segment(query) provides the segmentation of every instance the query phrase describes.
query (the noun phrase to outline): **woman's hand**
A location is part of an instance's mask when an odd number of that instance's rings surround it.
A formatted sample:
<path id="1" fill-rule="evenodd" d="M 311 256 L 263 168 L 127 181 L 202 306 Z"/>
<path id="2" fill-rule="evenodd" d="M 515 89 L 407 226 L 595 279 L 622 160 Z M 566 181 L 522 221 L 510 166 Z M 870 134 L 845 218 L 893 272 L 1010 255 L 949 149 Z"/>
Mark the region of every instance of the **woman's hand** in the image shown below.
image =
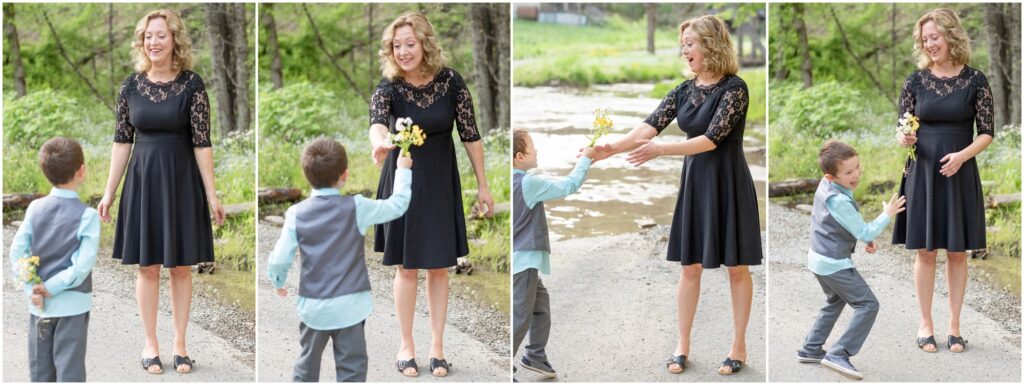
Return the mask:
<path id="1" fill-rule="evenodd" d="M 901 146 L 906 147 L 916 144 L 917 141 L 916 132 L 908 135 L 897 133 L 897 141 Z"/>
<path id="2" fill-rule="evenodd" d="M 961 167 L 961 166 L 970 158 L 960 152 L 956 152 L 945 155 L 940 161 L 940 163 L 945 163 L 940 170 L 940 174 L 941 174 L 947 177 L 951 177 L 956 174 Z"/>
<path id="3" fill-rule="evenodd" d="M 113 197 L 105 193 L 98 205 L 97 208 L 101 221 L 108 223 L 111 221 L 110 211 L 113 201 Z"/>
<path id="4" fill-rule="evenodd" d="M 385 159 L 390 151 L 397 147 L 395 145 L 391 144 L 382 143 L 382 144 L 375 146 L 371 154 L 373 159 L 374 164 L 379 168 L 381 168 Z"/>
<path id="5" fill-rule="evenodd" d="M 595 162 L 602 160 L 615 155 L 615 153 L 610 144 L 604 144 L 600 145 L 596 145 L 593 147 L 586 147 L 579 149 L 579 154 L 576 156 L 584 155 L 591 159 L 594 163 Z"/>
<path id="6" fill-rule="evenodd" d="M 208 198 L 210 208 L 210 212 L 213 217 L 214 222 L 219 226 L 223 225 L 225 218 L 225 212 L 219 200 L 215 197 L 213 198 Z"/>
<path id="7" fill-rule="evenodd" d="M 479 211 L 481 218 L 485 212 L 487 218 L 493 217 L 494 211 L 494 201 L 492 197 L 491 193 L 487 187 L 478 189 L 477 199 L 477 203 L 479 206 Z"/>
<path id="8" fill-rule="evenodd" d="M 664 154 L 661 144 L 652 141 L 648 139 L 642 139 L 636 141 L 640 146 L 628 154 L 627 161 L 637 168 L 648 161 Z"/>

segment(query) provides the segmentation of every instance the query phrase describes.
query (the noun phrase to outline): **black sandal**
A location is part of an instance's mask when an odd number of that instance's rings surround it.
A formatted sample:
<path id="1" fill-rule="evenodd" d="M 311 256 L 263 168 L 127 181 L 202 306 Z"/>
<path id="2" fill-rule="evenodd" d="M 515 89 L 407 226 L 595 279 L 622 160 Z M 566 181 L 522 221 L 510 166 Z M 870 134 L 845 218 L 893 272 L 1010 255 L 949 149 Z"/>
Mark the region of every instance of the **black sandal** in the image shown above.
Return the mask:
<path id="1" fill-rule="evenodd" d="M 685 366 L 687 359 L 687 355 L 674 355 L 669 357 L 666 361 L 666 366 L 670 373 L 679 374 L 685 371 Z M 677 371 L 672 371 L 672 364 L 676 364 L 681 368 Z"/>
<path id="2" fill-rule="evenodd" d="M 450 374 L 450 370 L 451 364 L 447 363 L 445 359 L 430 358 L 430 368 L 431 374 L 435 377 L 446 377 Z M 445 373 L 442 375 L 435 374 L 435 370 L 439 368 L 445 368 Z"/>
<path id="3" fill-rule="evenodd" d="M 948 335 L 947 346 L 951 352 L 956 353 L 961 353 L 966 351 L 966 346 L 968 342 L 960 336 L 956 336 Z M 958 343 L 962 348 L 960 352 L 956 352 L 951 349 L 953 345 L 957 345 Z"/>
<path id="4" fill-rule="evenodd" d="M 934 335 L 926 337 L 917 337 L 916 342 L 919 348 L 923 351 L 929 353 L 933 353 L 937 352 L 937 343 L 935 339 L 934 340 Z M 935 350 L 928 350 L 924 348 L 925 346 L 930 344 L 936 347 Z"/>
<path id="5" fill-rule="evenodd" d="M 193 367 L 193 363 L 191 359 L 187 356 L 182 356 L 174 355 L 173 360 L 175 371 L 180 374 L 188 374 L 192 372 Z M 179 369 L 183 365 L 185 365 L 189 368 L 185 369 Z"/>
<path id="6" fill-rule="evenodd" d="M 720 366 L 719 370 L 719 374 L 724 375 L 731 375 L 736 373 L 740 371 L 744 364 L 742 360 L 734 360 L 728 357 L 721 363 L 721 366 L 727 367 L 731 368 L 729 372 L 724 372 Z"/>
<path id="7" fill-rule="evenodd" d="M 143 368 L 147 373 L 154 374 L 162 374 L 163 372 L 162 364 L 160 360 L 159 356 L 155 356 L 151 358 L 142 358 L 141 363 Z M 160 371 L 151 371 L 148 369 L 154 365 L 158 367 Z"/>
<path id="8" fill-rule="evenodd" d="M 410 377 L 417 377 L 419 374 L 418 370 L 418 366 L 415 361 L 415 358 L 412 358 L 408 360 L 397 360 L 396 365 L 397 369 L 403 376 Z M 416 369 L 413 374 L 406 374 L 406 369 L 410 368 Z"/>

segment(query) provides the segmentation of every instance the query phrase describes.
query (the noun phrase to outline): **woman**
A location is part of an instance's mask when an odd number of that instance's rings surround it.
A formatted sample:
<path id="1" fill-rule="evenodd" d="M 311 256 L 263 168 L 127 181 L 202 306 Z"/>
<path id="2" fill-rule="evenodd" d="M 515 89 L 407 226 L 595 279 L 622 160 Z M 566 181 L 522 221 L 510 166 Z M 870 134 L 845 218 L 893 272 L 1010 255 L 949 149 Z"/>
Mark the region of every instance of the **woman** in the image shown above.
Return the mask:
<path id="1" fill-rule="evenodd" d="M 483 146 L 476 126 L 471 96 L 461 76 L 451 68 L 445 67 L 446 59 L 436 40 L 433 27 L 423 14 L 410 12 L 400 16 L 385 29 L 379 54 L 383 78 L 371 98 L 369 135 L 374 163 L 382 169 L 376 198 L 383 199 L 391 195 L 398 150 L 386 140 L 387 132 L 395 132 L 395 119 L 408 117 L 428 135 L 424 144 L 410 149 L 415 162 L 413 169 L 412 200 L 404 216 L 387 224 L 375 226 L 374 251 L 384 252 L 383 265 L 396 266 L 394 285 L 395 308 L 400 328 L 401 342 L 397 358 L 397 369 L 405 376 L 418 376 L 412 332 L 419 269 L 426 269 L 426 288 L 432 334 L 430 369 L 433 376 L 446 377 L 450 369 L 443 352 L 443 338 L 449 292 L 447 268 L 456 265 L 457 258 L 468 254 L 461 184 L 451 135 L 454 122 L 474 170 L 478 186 L 477 201 L 489 215 L 493 212 L 493 200 L 489 191 L 484 168 Z"/>
<path id="2" fill-rule="evenodd" d="M 113 256 L 124 264 L 139 264 L 136 293 L 145 339 L 142 357 L 142 367 L 151 374 L 162 374 L 156 325 L 161 265 L 170 271 L 170 296 L 174 325 L 173 364 L 178 373 L 191 373 L 192 363 L 185 347 L 192 292 L 191 265 L 213 261 L 211 211 L 218 225 L 223 223 L 224 213 L 214 188 L 213 159 L 210 138 L 209 103 L 202 79 L 192 71 L 191 41 L 179 16 L 171 10 L 157 10 L 149 13 L 138 22 L 135 30 L 132 53 L 136 71 L 121 84 L 116 115 L 116 127 L 109 174 L 104 195 L 98 207 L 101 218 L 108 223 L 111 219 L 110 210 L 123 174 L 125 179 L 116 226 Z"/>
<path id="3" fill-rule="evenodd" d="M 906 212 L 897 216 L 893 234 L 893 244 L 904 244 L 917 252 L 914 268 L 914 278 L 921 316 L 917 337 L 917 346 L 928 353 L 937 351 L 931 310 L 936 270 L 937 249 L 945 249 L 950 312 L 947 345 L 951 352 L 963 352 L 968 342 L 961 337 L 959 321 L 967 282 L 967 250 L 986 248 L 984 203 L 979 174 L 974 158 L 993 141 L 993 99 L 985 75 L 967 65 L 970 60 L 970 41 L 956 13 L 948 9 L 937 9 L 919 18 L 914 31 L 914 49 L 919 69 L 911 74 L 904 83 L 899 103 L 900 117 L 909 112 L 921 120 L 918 132 L 912 135 L 897 135 L 898 142 L 904 147 L 916 145 L 916 160 L 909 160 L 901 194 L 907 197 Z M 976 122 L 977 136 L 972 135 Z"/>
<path id="4" fill-rule="evenodd" d="M 677 291 L 680 335 L 675 352 L 666 363 L 670 373 L 684 372 L 690 348 L 690 336 L 699 296 L 701 275 L 704 268 L 727 266 L 730 282 L 734 322 L 734 335 L 731 349 L 719 369 L 719 374 L 733 374 L 740 370 L 746 357 L 745 333 L 751 310 L 753 291 L 749 265 L 759 265 L 762 259 L 758 209 L 753 181 L 743 153 L 743 135 L 749 96 L 745 82 L 736 75 L 740 66 L 727 28 L 722 20 L 714 16 L 704 16 L 683 22 L 679 28 L 682 57 L 689 63 L 689 70 L 696 76 L 673 89 L 646 120 L 621 139 L 597 148 L 596 161 L 621 152 L 630 151 L 627 160 L 636 167 L 659 156 L 684 156 L 681 185 L 671 229 L 667 259 L 683 264 Z M 675 119 L 687 136 L 686 141 L 667 143 L 650 141 Z"/>

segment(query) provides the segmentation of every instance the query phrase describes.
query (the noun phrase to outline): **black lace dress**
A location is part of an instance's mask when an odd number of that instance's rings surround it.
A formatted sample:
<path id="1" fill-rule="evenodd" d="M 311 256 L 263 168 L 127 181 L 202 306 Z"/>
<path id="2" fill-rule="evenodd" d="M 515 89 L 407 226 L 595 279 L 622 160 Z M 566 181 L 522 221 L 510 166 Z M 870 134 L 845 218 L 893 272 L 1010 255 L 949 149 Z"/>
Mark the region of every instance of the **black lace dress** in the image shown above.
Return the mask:
<path id="1" fill-rule="evenodd" d="M 193 147 L 210 147 L 210 115 L 209 102 L 202 79 L 192 71 L 182 71 L 172 82 L 162 83 L 150 81 L 145 74 L 133 74 L 122 83 L 117 105 L 115 143 L 134 143 L 130 160 L 127 165 L 117 218 L 113 257 L 121 260 L 123 264 L 162 265 L 169 268 L 213 261 L 212 225 L 204 187 Z"/>
<path id="2" fill-rule="evenodd" d="M 423 129 L 427 137 L 423 145 L 410 147 L 410 153 L 414 161 L 410 204 L 404 216 L 385 224 L 375 226 L 374 251 L 383 252 L 383 265 L 399 265 L 411 269 L 428 269 L 445 268 L 456 265 L 457 258 L 469 254 L 462 198 L 462 191 L 452 132 L 456 126 L 462 143 L 480 140 L 475 121 L 472 98 L 461 76 L 451 68 L 443 68 L 430 82 L 421 86 L 414 86 L 399 78 L 381 81 L 372 96 L 370 107 L 370 123 L 388 125 L 390 132 L 395 132 L 395 119 L 408 117 Z M 395 148 L 387 157 L 383 165 L 377 192 L 377 199 L 385 199 L 391 196 L 399 149 Z"/>
<path id="3" fill-rule="evenodd" d="M 955 252 L 986 248 L 984 200 L 977 164 L 973 158 L 963 163 L 957 173 L 950 177 L 940 175 L 941 160 L 945 155 L 962 150 L 972 144 L 976 125 L 977 134 L 994 136 L 993 121 L 993 99 L 985 75 L 976 69 L 965 66 L 959 74 L 951 78 L 940 78 L 926 70 L 915 71 L 904 82 L 899 103 L 899 115 L 909 112 L 919 118 L 920 124 L 917 134 L 916 161 L 911 161 L 901 187 L 901 192 L 907 199 L 905 212 L 897 215 L 893 233 L 893 244 L 905 244 L 907 249 L 945 250 Z"/>
<path id="4" fill-rule="evenodd" d="M 700 263 L 704 268 L 716 268 L 720 266 L 759 265 L 763 259 L 762 252 L 756 191 L 743 150 L 743 136 L 749 96 L 745 81 L 734 75 L 727 75 L 716 84 L 707 86 L 697 85 L 694 80 L 687 80 L 669 92 L 659 106 L 644 122 L 658 129 L 659 133 L 675 119 L 688 138 L 704 135 L 718 146 L 713 150 L 685 157 L 681 178 L 681 184 L 670 232 L 667 260 L 687 265 Z"/>

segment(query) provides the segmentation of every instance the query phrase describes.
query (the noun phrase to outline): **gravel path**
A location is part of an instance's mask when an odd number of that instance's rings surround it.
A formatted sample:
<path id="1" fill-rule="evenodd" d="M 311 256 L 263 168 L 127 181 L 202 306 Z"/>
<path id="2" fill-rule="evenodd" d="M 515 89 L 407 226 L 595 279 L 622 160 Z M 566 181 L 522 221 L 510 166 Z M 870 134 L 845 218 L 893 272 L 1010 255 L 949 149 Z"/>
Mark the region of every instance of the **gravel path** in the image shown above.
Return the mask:
<path id="1" fill-rule="evenodd" d="M 447 360 L 453 364 L 450 376 L 441 380 L 459 382 L 509 382 L 509 319 L 501 313 L 474 301 L 470 292 L 453 284 L 445 333 L 445 351 Z M 299 320 L 295 310 L 295 295 L 299 279 L 298 261 L 289 272 L 288 285 L 291 296 L 286 299 L 277 297 L 265 273 L 266 260 L 280 233 L 281 228 L 259 221 L 259 254 L 258 296 L 260 348 L 258 374 L 260 382 L 285 382 L 291 379 L 292 366 L 298 354 L 298 330 Z M 367 252 L 367 260 L 375 308 L 367 321 L 366 330 L 369 364 L 367 382 L 427 381 L 435 379 L 429 375 L 428 360 L 430 336 L 429 321 L 424 294 L 423 273 L 419 286 L 416 315 L 414 321 L 414 333 L 421 376 L 415 379 L 405 379 L 394 367 L 394 359 L 398 346 L 398 326 L 395 318 L 392 291 L 393 269 L 381 265 L 379 253 Z M 320 381 L 334 381 L 333 353 L 329 344 L 324 353 Z"/>
<path id="2" fill-rule="evenodd" d="M 541 277 L 551 297 L 552 325 L 547 351 L 551 363 L 557 371 L 559 381 L 578 382 L 718 382 L 724 381 L 764 382 L 766 377 L 765 340 L 765 269 L 761 266 L 751 267 L 754 284 L 754 301 L 747 333 L 747 366 L 734 376 L 721 376 L 716 371 L 728 352 L 733 332 L 728 276 L 724 268 L 706 270 L 703 275 L 701 296 L 693 328 L 691 352 L 686 371 L 676 376 L 666 370 L 664 361 L 673 352 L 678 338 L 676 296 L 676 288 L 680 273 L 680 265 L 664 260 L 667 247 L 667 227 L 660 227 L 649 231 L 621 235 L 560 240 L 552 244 L 552 274 Z M 515 377 L 520 381 L 538 381 L 537 377 L 521 370 Z"/>
<path id="3" fill-rule="evenodd" d="M 97 263 L 93 271 L 93 308 L 90 314 L 89 342 L 86 361 L 89 381 L 120 382 L 246 382 L 254 380 L 255 356 L 254 314 L 250 311 L 244 311 L 218 301 L 214 291 L 198 283 L 195 287 L 189 329 L 189 353 L 195 362 L 194 372 L 189 375 L 179 375 L 173 371 L 171 356 L 173 331 L 167 287 L 167 272 L 162 272 L 160 307 L 158 314 L 158 334 L 161 344 L 161 358 L 165 367 L 165 374 L 158 376 L 148 374 L 141 369 L 139 357 L 143 344 L 142 329 L 135 298 L 135 269 L 111 259 L 109 250 L 101 249 Z M 3 382 L 28 382 L 27 346 L 26 346 L 28 311 L 24 296 L 14 284 L 8 267 L 7 250 L 17 229 L 13 227 L 5 227 L 3 260 L 5 283 L 3 287 L 4 315 L 4 351 Z"/>
<path id="4" fill-rule="evenodd" d="M 950 353 L 945 347 L 946 324 L 949 318 L 946 291 L 944 257 L 940 256 L 933 307 L 937 342 L 941 345 L 938 354 L 921 353 L 914 342 L 919 319 L 912 274 L 913 253 L 889 243 L 890 234 L 886 233 L 878 238 L 879 251 L 875 254 L 864 254 L 861 243 L 854 257 L 855 264 L 880 301 L 880 311 L 871 333 L 860 353 L 851 360 L 866 376 L 865 381 L 903 381 L 926 382 L 940 381 L 979 382 L 988 381 L 1019 382 L 1021 378 L 1020 331 L 1020 300 L 1011 294 L 993 287 L 972 271 L 961 319 L 962 333 L 969 342 L 968 352 L 961 355 Z M 836 381 L 842 377 L 816 365 L 796 363 L 795 354 L 824 300 L 820 287 L 806 267 L 806 255 L 809 243 L 809 215 L 773 203 L 770 207 L 769 223 L 771 230 L 769 300 L 770 380 L 790 382 L 809 381 Z M 846 328 L 852 311 L 846 309 L 831 337 L 833 341 Z"/>

